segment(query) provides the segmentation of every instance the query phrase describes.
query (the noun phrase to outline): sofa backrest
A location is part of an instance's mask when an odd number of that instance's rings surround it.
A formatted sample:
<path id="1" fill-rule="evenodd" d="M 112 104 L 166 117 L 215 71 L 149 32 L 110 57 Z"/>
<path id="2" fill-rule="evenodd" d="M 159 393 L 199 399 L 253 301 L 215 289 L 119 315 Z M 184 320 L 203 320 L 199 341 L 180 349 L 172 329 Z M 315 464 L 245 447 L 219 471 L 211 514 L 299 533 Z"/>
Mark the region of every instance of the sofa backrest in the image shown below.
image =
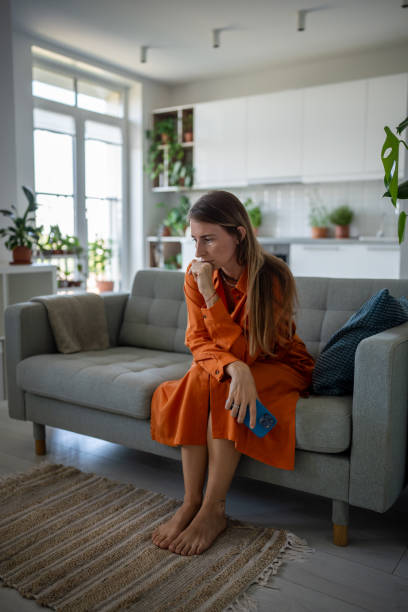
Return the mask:
<path id="1" fill-rule="evenodd" d="M 305 277 L 297 277 L 296 281 L 299 303 L 296 319 L 297 325 L 297 332 L 306 345 L 311 355 L 316 358 L 334 333 L 373 295 L 382 289 L 387 288 L 394 297 L 408 296 L 408 279 L 356 279 Z"/>
<path id="2" fill-rule="evenodd" d="M 155 349 L 190 353 L 184 343 L 187 317 L 183 287 L 184 273 L 180 271 L 153 269 L 139 270 L 135 277 L 130 297 L 127 304 L 119 337 L 119 343 Z M 408 279 L 383 280 L 379 279 L 340 279 L 313 277 L 297 277 L 296 282 L 299 301 L 296 318 L 297 332 L 304 342 L 312 356 L 316 358 L 332 335 L 357 311 L 366 300 L 383 288 L 387 288 L 394 297 L 408 296 Z"/>
<path id="3" fill-rule="evenodd" d="M 187 321 L 187 314 L 183 289 L 184 279 L 184 273 L 176 270 L 153 269 L 139 270 L 135 277 L 124 315 L 123 321 L 119 335 L 119 344 L 137 346 L 154 349 L 190 353 L 189 349 L 184 344 Z"/>

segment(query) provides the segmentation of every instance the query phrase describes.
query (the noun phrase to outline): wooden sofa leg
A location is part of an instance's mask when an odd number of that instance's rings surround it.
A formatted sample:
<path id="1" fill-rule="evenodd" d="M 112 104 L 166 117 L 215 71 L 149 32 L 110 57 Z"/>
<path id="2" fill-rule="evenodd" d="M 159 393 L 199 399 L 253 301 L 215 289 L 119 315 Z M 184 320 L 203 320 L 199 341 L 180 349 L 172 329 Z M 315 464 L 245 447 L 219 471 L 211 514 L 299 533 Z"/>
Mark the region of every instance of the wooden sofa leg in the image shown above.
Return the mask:
<path id="1" fill-rule="evenodd" d="M 339 525 L 333 524 L 333 543 L 337 546 L 347 546 L 348 544 L 348 525 Z"/>
<path id="2" fill-rule="evenodd" d="M 33 433 L 35 441 L 35 453 L 38 455 L 46 455 L 46 433 L 45 426 L 41 424 L 33 423 Z"/>
<path id="3" fill-rule="evenodd" d="M 337 546 L 347 546 L 348 542 L 348 534 L 349 512 L 349 504 L 343 501 L 334 499 L 332 502 L 332 512 L 333 534 L 333 543 Z"/>

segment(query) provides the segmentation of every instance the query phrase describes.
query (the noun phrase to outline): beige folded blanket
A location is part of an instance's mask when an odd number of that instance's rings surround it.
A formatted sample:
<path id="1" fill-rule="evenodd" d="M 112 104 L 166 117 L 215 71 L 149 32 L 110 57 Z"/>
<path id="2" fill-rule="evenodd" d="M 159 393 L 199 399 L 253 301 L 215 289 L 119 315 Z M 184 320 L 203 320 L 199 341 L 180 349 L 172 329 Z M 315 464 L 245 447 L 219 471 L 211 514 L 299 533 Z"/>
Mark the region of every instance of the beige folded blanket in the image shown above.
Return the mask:
<path id="1" fill-rule="evenodd" d="M 99 295 L 91 293 L 84 293 L 75 295 L 54 295 L 37 297 L 30 300 L 42 303 L 47 309 L 49 321 L 53 332 L 58 351 L 62 353 L 72 353 L 81 351 L 105 349 L 109 347 L 109 339 L 107 323 L 103 300 Z"/>

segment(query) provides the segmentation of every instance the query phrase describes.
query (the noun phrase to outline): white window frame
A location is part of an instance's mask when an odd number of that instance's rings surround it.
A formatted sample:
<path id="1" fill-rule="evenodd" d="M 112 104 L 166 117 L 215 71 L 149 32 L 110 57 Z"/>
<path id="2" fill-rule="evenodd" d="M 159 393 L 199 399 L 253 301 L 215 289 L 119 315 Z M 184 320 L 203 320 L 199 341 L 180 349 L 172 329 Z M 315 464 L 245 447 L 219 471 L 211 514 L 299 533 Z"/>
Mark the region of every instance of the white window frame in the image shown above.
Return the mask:
<path id="1" fill-rule="evenodd" d="M 77 96 L 77 79 L 88 81 L 122 93 L 123 97 L 123 117 L 116 117 L 39 97 L 33 95 L 33 108 L 69 115 L 75 120 L 75 135 L 73 151 L 73 168 L 74 232 L 82 245 L 86 250 L 87 244 L 86 201 L 85 190 L 85 121 L 89 120 L 121 128 L 122 134 L 122 234 L 121 244 L 117 246 L 119 250 L 120 270 L 119 286 L 118 290 L 122 290 L 127 268 L 126 264 L 129 250 L 127 229 L 129 224 L 129 201 L 128 182 L 129 160 L 128 117 L 128 88 L 114 81 L 110 81 L 69 66 L 69 67 L 47 60 L 33 57 L 32 65 L 74 78 L 75 93 Z"/>

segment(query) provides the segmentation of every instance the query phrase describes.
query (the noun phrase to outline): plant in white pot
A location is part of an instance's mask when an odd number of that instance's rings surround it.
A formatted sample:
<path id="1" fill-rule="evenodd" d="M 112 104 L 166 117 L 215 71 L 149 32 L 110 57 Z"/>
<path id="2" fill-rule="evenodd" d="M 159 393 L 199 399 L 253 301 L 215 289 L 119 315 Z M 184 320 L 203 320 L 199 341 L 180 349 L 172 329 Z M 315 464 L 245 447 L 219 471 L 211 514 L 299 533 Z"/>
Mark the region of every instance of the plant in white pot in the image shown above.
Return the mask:
<path id="1" fill-rule="evenodd" d="M 106 246 L 105 239 L 96 237 L 96 239 L 88 243 L 88 270 L 95 275 L 96 284 L 100 293 L 109 291 L 113 291 L 114 285 L 114 281 L 105 279 L 106 270 L 108 265 L 111 261 L 113 251 L 111 241 L 110 241 L 110 246 Z"/>
<path id="2" fill-rule="evenodd" d="M 386 138 L 381 151 L 381 158 L 384 169 L 384 183 L 387 190 L 382 197 L 389 197 L 393 206 L 397 209 L 397 199 L 408 199 L 408 180 L 398 184 L 399 160 L 399 148 L 401 144 L 408 150 L 408 144 L 403 140 L 398 138 L 391 130 L 388 126 L 385 126 Z M 399 243 L 403 242 L 406 222 L 407 214 L 404 210 L 399 212 L 398 221 L 398 231 Z M 408 116 L 394 129 L 399 136 L 408 126 Z"/>
<path id="3" fill-rule="evenodd" d="M 7 227 L 0 229 L 0 237 L 7 237 L 5 245 L 13 254 L 13 264 L 31 264 L 32 252 L 32 247 L 38 244 L 44 226 L 35 226 L 35 212 L 38 207 L 33 193 L 23 185 L 22 189 L 28 201 L 28 205 L 22 216 L 18 216 L 17 206 L 11 205 L 11 210 L 5 209 L 0 209 L 0 213 L 9 219 L 12 224 Z"/>

